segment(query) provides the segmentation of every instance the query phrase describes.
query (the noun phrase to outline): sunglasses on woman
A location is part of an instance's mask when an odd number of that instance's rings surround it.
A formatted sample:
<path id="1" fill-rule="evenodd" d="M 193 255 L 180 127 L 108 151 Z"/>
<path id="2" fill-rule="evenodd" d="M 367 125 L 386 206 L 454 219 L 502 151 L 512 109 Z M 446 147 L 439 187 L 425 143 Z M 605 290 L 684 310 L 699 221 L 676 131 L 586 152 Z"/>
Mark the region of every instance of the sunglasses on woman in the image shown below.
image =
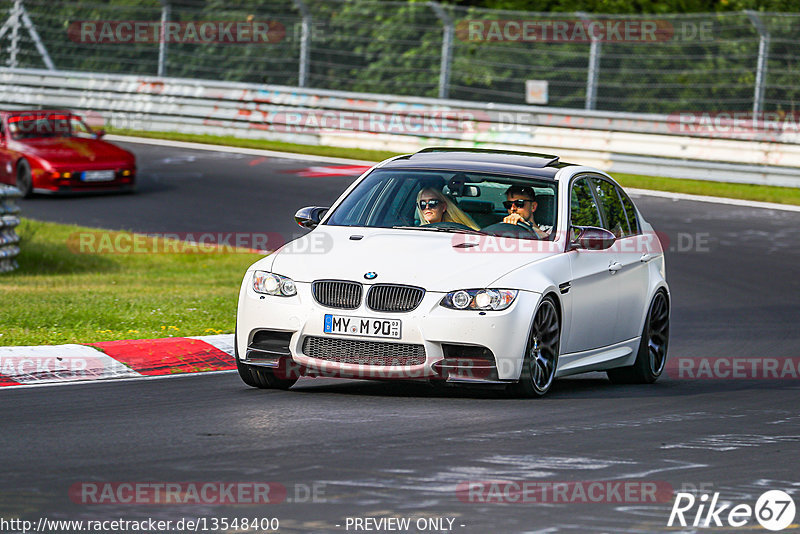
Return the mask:
<path id="1" fill-rule="evenodd" d="M 518 208 L 523 208 L 526 202 L 533 202 L 533 200 L 527 199 L 517 199 L 512 201 L 505 201 L 502 203 L 505 209 L 507 210 L 511 209 L 512 205 Z"/>
<path id="2" fill-rule="evenodd" d="M 438 199 L 433 199 L 429 200 L 423 200 L 419 201 L 419 206 L 420 210 L 424 210 L 428 208 L 432 209 L 436 209 L 440 205 L 441 201 Z"/>

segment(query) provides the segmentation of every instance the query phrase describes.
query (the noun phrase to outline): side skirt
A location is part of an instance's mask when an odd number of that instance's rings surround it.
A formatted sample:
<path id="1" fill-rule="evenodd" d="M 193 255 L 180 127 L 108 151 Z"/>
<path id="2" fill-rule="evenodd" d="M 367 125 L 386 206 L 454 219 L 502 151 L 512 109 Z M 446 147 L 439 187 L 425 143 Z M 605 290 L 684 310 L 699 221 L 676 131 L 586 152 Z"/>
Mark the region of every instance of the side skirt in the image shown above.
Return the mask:
<path id="1" fill-rule="evenodd" d="M 640 336 L 613 345 L 591 350 L 561 355 L 559 359 L 559 366 L 556 377 L 567 376 L 580 373 L 596 371 L 603 371 L 614 368 L 633 365 L 640 342 Z"/>

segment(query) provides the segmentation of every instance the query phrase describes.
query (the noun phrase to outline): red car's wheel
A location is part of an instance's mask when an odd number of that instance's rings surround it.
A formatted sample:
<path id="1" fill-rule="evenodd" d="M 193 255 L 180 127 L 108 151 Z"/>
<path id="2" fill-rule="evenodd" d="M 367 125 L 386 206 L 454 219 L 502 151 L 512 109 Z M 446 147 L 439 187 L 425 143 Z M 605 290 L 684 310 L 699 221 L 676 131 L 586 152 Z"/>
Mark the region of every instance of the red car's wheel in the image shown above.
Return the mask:
<path id="1" fill-rule="evenodd" d="M 16 181 L 16 186 L 26 198 L 31 196 L 33 187 L 32 182 L 30 165 L 28 163 L 25 159 L 21 159 L 17 164 Z"/>

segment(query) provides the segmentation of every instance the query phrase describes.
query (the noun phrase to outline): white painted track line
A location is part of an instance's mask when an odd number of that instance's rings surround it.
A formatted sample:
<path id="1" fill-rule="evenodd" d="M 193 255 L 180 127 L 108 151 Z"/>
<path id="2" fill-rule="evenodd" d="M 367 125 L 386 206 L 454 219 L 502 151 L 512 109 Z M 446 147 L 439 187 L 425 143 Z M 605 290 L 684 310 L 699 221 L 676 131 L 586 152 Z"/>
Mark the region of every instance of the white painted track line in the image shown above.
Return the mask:
<path id="1" fill-rule="evenodd" d="M 378 162 L 366 161 L 326 156 L 319 156 L 304 154 L 240 147 L 169 140 L 112 135 L 108 135 L 103 138 L 110 141 L 127 142 L 169 147 L 242 154 L 304 161 L 334 163 L 338 164 L 367 165 L 372 166 Z"/>

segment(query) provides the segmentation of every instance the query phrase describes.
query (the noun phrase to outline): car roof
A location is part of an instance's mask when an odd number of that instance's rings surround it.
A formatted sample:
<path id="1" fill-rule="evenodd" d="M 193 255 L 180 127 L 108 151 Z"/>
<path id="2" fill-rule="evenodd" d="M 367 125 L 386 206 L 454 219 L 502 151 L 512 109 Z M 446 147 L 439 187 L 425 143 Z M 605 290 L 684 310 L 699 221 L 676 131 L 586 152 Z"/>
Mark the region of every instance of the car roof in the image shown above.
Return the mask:
<path id="1" fill-rule="evenodd" d="M 383 164 L 380 168 L 395 169 L 438 170 L 491 173 L 552 180 L 560 169 L 571 164 L 560 162 L 558 156 L 539 153 L 505 150 L 447 147 L 430 147 L 413 154 L 395 158 Z"/>

